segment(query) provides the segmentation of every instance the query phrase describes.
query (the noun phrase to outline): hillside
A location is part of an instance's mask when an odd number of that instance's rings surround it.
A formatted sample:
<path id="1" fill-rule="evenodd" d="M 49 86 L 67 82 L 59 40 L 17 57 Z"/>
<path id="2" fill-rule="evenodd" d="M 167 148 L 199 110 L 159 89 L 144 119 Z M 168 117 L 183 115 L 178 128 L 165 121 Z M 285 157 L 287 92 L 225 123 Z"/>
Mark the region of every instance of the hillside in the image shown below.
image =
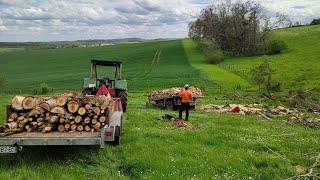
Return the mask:
<path id="1" fill-rule="evenodd" d="M 269 56 L 272 67 L 276 70 L 275 79 L 281 81 L 282 85 L 282 90 L 286 91 L 302 87 L 304 89 L 310 89 L 314 88 L 319 90 L 320 78 L 320 62 L 319 64 L 320 56 L 320 25 L 313 26 L 306 26 L 282 29 L 273 31 L 273 38 L 284 40 L 288 45 L 288 50 L 282 54 Z M 232 71 L 237 72 L 245 71 L 243 72 L 249 72 L 251 68 L 261 63 L 261 57 L 233 57 L 235 58 L 227 59 L 219 64 L 219 67 Z M 250 74 L 244 74 L 243 77 L 247 78 Z"/>
<path id="2" fill-rule="evenodd" d="M 0 72 L 4 74 L 7 78 L 5 86 L 0 92 L 14 93 L 23 92 L 34 92 L 34 90 L 39 89 L 40 83 L 45 82 L 56 91 L 59 90 L 80 90 L 83 78 L 88 76 L 89 70 L 89 61 L 92 59 L 107 59 L 122 61 L 124 65 L 124 77 L 129 80 L 129 87 L 130 91 L 141 90 L 148 91 L 153 89 L 180 85 L 181 86 L 186 82 L 197 85 L 201 84 L 200 72 L 189 65 L 182 46 L 181 45 L 181 40 L 173 40 L 175 41 L 152 42 L 137 44 L 122 44 L 111 46 L 92 48 L 74 48 L 54 49 L 32 50 L 18 51 L 14 53 L 4 53 L 0 54 Z M 161 53 L 159 62 L 152 63 L 154 55 L 158 49 Z"/>

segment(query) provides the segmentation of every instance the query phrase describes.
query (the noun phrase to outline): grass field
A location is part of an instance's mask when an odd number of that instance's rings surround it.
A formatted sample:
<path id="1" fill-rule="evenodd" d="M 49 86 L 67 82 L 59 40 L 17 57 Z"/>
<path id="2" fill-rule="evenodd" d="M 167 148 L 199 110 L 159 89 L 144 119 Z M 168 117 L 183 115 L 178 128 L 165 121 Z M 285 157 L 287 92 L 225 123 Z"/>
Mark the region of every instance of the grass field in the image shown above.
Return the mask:
<path id="1" fill-rule="evenodd" d="M 124 62 L 124 72 L 129 84 L 129 98 L 128 111 L 125 116 L 121 146 L 110 146 L 102 150 L 95 148 L 26 148 L 17 157 L 11 156 L 1 156 L 0 171 L 0 179 L 141 179 L 281 179 L 295 176 L 294 166 L 299 165 L 306 167 L 313 163 L 315 156 L 319 153 L 320 133 L 319 129 L 313 129 L 296 125 L 286 125 L 280 118 L 269 121 L 252 116 L 223 115 L 205 112 L 199 109 L 191 112 L 190 123 L 194 128 L 190 130 L 177 129 L 169 122 L 157 121 L 156 117 L 165 113 L 176 114 L 176 112 L 143 107 L 146 100 L 146 94 L 149 90 L 173 86 L 181 86 L 185 83 L 205 87 L 206 95 L 201 105 L 212 102 L 216 93 L 220 95 L 233 91 L 234 87 L 238 84 L 249 89 L 254 88 L 248 81 L 228 71 L 212 65 L 208 66 L 200 61 L 204 58 L 193 47 L 190 41 L 174 40 L 175 41 L 154 42 L 83 49 L 79 48 L 70 49 L 40 50 L 0 54 L 0 71 L 5 73 L 8 77 L 6 86 L 0 95 L 0 122 L 4 122 L 5 116 L 5 106 L 17 90 L 31 91 L 42 82 L 46 82 L 57 91 L 66 91 L 70 89 L 80 90 L 82 77 L 87 76 L 89 67 L 88 61 L 93 58 L 118 59 Z M 161 60 L 152 64 L 153 56 L 157 50 L 161 50 Z"/>
<path id="2" fill-rule="evenodd" d="M 280 29 L 273 32 L 274 38 L 284 40 L 288 45 L 288 50 L 282 54 L 269 56 L 270 62 L 273 68 L 276 69 L 275 79 L 282 82 L 283 91 L 287 91 L 295 88 L 310 89 L 316 88 L 315 89 L 319 90 L 320 78 L 320 65 L 319 61 L 320 57 L 320 25 L 313 26 L 305 26 L 286 29 Z M 228 70 L 235 71 L 243 71 L 247 72 L 253 67 L 257 65 L 262 62 L 262 57 L 236 57 L 234 58 L 228 59 L 222 62 L 219 66 Z M 245 74 L 243 77 L 246 78 Z"/>

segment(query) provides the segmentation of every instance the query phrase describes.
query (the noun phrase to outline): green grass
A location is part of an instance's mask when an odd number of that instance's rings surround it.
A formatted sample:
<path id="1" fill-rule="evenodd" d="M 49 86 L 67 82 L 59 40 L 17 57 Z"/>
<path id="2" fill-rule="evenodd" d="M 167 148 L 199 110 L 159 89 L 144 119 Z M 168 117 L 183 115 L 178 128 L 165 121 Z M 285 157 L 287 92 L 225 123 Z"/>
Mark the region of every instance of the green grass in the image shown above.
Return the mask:
<path id="1" fill-rule="evenodd" d="M 193 67 L 197 68 L 206 73 L 206 74 L 216 85 L 220 87 L 222 91 L 229 91 L 234 89 L 239 86 L 244 89 L 248 89 L 252 88 L 252 85 L 245 79 L 244 79 L 237 75 L 231 72 L 218 67 L 218 66 L 210 64 L 207 63 L 204 56 L 198 48 L 197 49 L 196 43 L 192 42 L 193 41 L 189 39 L 183 41 L 183 45 L 187 56 L 190 63 Z"/>
<path id="2" fill-rule="evenodd" d="M 314 26 L 306 26 L 284 29 L 280 29 L 273 32 L 273 38 L 283 40 L 288 44 L 288 50 L 282 54 L 269 56 L 272 67 L 277 70 L 275 75 L 275 79 L 282 82 L 282 89 L 285 91 L 298 88 L 309 89 L 315 88 L 319 90 L 320 78 L 320 65 L 319 61 L 320 57 L 320 25 L 316 25 Z M 262 62 L 261 57 L 236 57 L 225 60 L 219 66 L 232 71 L 242 71 L 249 72 L 251 68 L 261 63 Z"/>
<path id="3" fill-rule="evenodd" d="M 296 125 L 286 125 L 279 119 L 268 121 L 252 116 L 223 115 L 205 112 L 199 109 L 191 112 L 190 123 L 195 129 L 187 131 L 175 128 L 170 122 L 157 121 L 156 117 L 165 113 L 177 114 L 177 112 L 155 109 L 147 109 L 143 106 L 147 99 L 146 92 L 155 89 L 172 86 L 180 86 L 185 83 L 205 87 L 206 95 L 200 106 L 205 102 L 210 103 L 216 93 L 221 95 L 233 91 L 235 85 L 240 84 L 242 88 L 252 88 L 250 83 L 234 74 L 215 66 L 204 64 L 202 55 L 193 48 L 193 44 L 189 41 L 175 40 L 176 41 L 155 42 L 84 49 L 80 48 L 47 50 L 33 50 L 22 52 L 0 54 L 0 71 L 5 72 L 8 78 L 7 84 L 1 91 L 6 92 L 14 92 L 20 89 L 24 91 L 32 90 L 42 82 L 47 82 L 55 91 L 80 90 L 82 78 L 88 74 L 90 58 L 118 59 L 124 61 L 124 73 L 129 83 L 129 102 L 123 128 L 122 142 L 120 146 L 108 146 L 104 149 L 82 147 L 78 148 L 25 148 L 22 153 L 16 157 L 12 156 L 0 156 L 0 179 L 141 179 L 281 179 L 295 176 L 294 165 L 308 166 L 313 163 L 314 156 L 319 152 L 320 134 L 319 130 Z M 13 94 L 1 93 L 0 98 L 0 122 L 3 123 L 5 118 L 5 105 L 9 103 Z M 160 61 L 151 66 L 154 53 L 158 50 L 162 50 Z"/>

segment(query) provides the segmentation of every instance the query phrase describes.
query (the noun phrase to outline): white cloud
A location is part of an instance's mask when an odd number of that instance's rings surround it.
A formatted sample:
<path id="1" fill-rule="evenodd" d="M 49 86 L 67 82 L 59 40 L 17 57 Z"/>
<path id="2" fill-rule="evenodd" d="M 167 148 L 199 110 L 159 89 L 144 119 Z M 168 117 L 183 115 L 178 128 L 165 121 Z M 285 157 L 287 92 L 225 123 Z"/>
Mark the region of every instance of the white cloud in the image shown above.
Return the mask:
<path id="1" fill-rule="evenodd" d="M 211 0 L 44 0 L 0 0 L 0 41 L 30 41 L 65 40 L 104 38 L 102 39 L 113 38 L 137 37 L 144 38 L 162 38 L 187 37 L 187 24 L 198 16 L 202 8 L 212 2 L 218 3 L 223 0 L 209 1 Z M 318 15 L 320 11 L 320 3 L 315 0 L 257 0 L 272 14 L 277 11 L 290 15 L 294 21 L 299 21 L 306 22 L 310 21 Z"/>

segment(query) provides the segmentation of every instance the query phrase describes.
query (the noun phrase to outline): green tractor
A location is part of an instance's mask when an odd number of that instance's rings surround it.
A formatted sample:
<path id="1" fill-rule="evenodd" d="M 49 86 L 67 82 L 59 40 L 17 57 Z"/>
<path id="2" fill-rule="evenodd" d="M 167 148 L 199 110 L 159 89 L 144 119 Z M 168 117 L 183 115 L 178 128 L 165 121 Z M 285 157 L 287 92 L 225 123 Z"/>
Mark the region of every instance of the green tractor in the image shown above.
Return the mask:
<path id="1" fill-rule="evenodd" d="M 83 84 L 82 91 L 83 94 L 94 95 L 96 94 L 99 88 L 100 83 L 106 83 L 111 90 L 114 91 L 114 97 L 120 98 L 121 100 L 123 112 L 126 112 L 127 104 L 127 81 L 123 79 L 122 78 L 122 64 L 121 62 L 113 61 L 91 60 L 90 73 L 90 77 L 88 78 L 84 78 Z"/>

